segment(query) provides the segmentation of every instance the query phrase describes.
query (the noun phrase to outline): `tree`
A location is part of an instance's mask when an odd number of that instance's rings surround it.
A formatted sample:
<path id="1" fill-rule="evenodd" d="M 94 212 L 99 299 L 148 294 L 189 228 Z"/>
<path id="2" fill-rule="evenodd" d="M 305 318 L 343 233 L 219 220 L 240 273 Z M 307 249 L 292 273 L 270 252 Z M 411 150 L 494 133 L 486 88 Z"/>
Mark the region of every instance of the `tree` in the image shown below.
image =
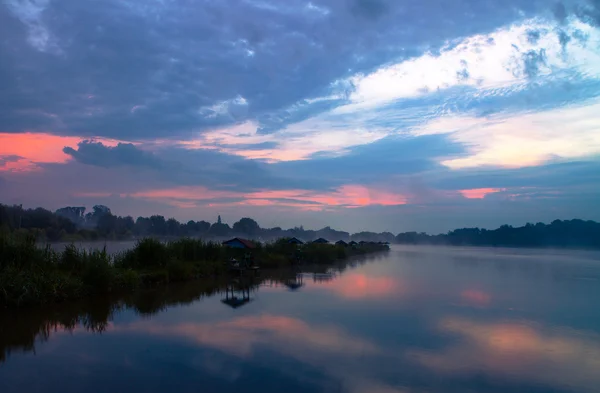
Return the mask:
<path id="1" fill-rule="evenodd" d="M 177 236 L 181 234 L 181 232 L 180 228 L 181 224 L 174 218 L 169 218 L 166 222 L 166 230 L 168 235 L 173 236 Z"/>
<path id="2" fill-rule="evenodd" d="M 254 220 L 250 218 L 241 218 L 238 222 L 234 223 L 233 227 L 233 231 L 245 234 L 252 236 L 258 235 L 261 229 L 258 223 Z"/>
<path id="3" fill-rule="evenodd" d="M 165 216 L 156 215 L 154 215 L 150 217 L 151 229 L 151 233 L 154 235 L 158 235 L 162 236 L 167 234 L 167 228 L 166 221 L 164 217 Z"/>
<path id="4" fill-rule="evenodd" d="M 214 236 L 224 236 L 228 235 L 231 229 L 228 224 L 218 223 L 213 223 L 209 230 L 209 233 Z"/>
<path id="5" fill-rule="evenodd" d="M 68 206 L 61 208 L 57 209 L 55 213 L 56 215 L 61 216 L 70 220 L 76 224 L 79 225 L 83 224 L 85 219 L 85 215 L 86 207 L 74 207 Z"/>

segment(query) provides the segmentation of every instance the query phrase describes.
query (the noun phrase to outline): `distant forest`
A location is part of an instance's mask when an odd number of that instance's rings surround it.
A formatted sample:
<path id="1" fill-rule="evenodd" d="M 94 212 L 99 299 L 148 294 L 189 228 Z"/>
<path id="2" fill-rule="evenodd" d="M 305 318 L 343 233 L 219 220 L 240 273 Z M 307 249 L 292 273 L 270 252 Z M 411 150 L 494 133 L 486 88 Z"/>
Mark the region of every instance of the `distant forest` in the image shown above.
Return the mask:
<path id="1" fill-rule="evenodd" d="M 86 213 L 86 207 L 65 207 L 52 212 L 43 208 L 25 209 L 20 206 L 0 205 L 0 230 L 33 233 L 41 240 L 52 241 L 107 240 L 121 240 L 145 237 L 158 237 L 165 238 L 188 237 L 220 238 L 237 236 L 268 241 L 285 237 L 296 237 L 305 241 L 311 241 L 322 237 L 330 241 L 344 240 L 386 242 L 402 244 L 429 245 L 527 247 L 593 248 L 600 248 L 600 223 L 575 219 L 562 221 L 557 219 L 550 224 L 539 223 L 516 227 L 506 225 L 494 230 L 475 228 L 456 229 L 445 234 L 431 235 L 424 233 L 408 232 L 395 235 L 389 232 L 378 233 L 372 232 L 361 232 L 353 234 L 328 227 L 318 230 L 307 230 L 302 227 L 288 229 L 276 228 L 261 228 L 257 222 L 250 218 L 242 218 L 231 226 L 222 222 L 220 216 L 215 223 L 193 220 L 183 223 L 175 219 L 157 215 L 146 217 L 116 216 L 107 206 L 97 205 Z"/>

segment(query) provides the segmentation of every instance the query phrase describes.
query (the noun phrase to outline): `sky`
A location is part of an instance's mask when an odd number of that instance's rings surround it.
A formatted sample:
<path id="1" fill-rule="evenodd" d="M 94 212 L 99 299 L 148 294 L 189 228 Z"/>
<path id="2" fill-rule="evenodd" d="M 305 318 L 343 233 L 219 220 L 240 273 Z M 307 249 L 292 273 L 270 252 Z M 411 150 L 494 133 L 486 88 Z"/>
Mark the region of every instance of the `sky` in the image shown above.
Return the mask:
<path id="1" fill-rule="evenodd" d="M 464 227 L 492 227 L 575 218 L 600 220 L 600 0 L 89 0 L 0 0 L 0 203 L 48 207 L 108 205 L 115 214 L 133 216 L 159 214 L 183 220 L 223 221 L 232 224 L 242 217 L 254 217 L 262 227 L 332 227 L 353 232 L 365 230 L 398 232 L 415 230 L 436 233 Z"/>

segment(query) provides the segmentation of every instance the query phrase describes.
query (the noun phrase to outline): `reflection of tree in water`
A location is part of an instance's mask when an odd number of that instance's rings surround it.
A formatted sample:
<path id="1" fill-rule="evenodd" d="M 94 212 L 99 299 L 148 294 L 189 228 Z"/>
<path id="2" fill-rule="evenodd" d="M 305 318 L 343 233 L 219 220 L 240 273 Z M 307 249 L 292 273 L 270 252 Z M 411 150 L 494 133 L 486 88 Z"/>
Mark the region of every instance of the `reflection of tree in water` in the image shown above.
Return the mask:
<path id="1" fill-rule="evenodd" d="M 52 333 L 62 330 L 72 332 L 76 327 L 81 326 L 91 332 L 99 333 L 105 331 L 117 305 L 108 299 L 94 299 L 89 301 L 72 303 L 61 305 L 50 305 L 43 308 L 24 310 L 6 310 L 0 314 L 0 362 L 4 362 L 11 352 L 18 350 L 26 352 L 31 351 L 35 352 L 35 343 L 48 341 Z"/>
<path id="2" fill-rule="evenodd" d="M 47 341 L 54 332 L 61 331 L 74 331 L 77 327 L 93 333 L 102 333 L 107 329 L 115 313 L 125 308 L 132 309 L 141 315 L 146 316 L 156 314 L 170 306 L 191 303 L 201 298 L 215 294 L 224 285 L 222 281 L 211 280 L 207 281 L 190 282 L 180 285 L 176 285 L 153 290 L 146 290 L 118 297 L 100 297 L 78 302 L 70 302 L 62 304 L 47 305 L 42 308 L 33 308 L 21 310 L 7 310 L 0 313 L 0 362 L 4 362 L 13 351 L 35 352 L 35 343 Z"/>
<path id="3" fill-rule="evenodd" d="M 249 277 L 234 279 L 224 277 L 188 282 L 176 285 L 164 286 L 119 296 L 109 296 L 92 298 L 81 301 L 47 305 L 42 308 L 31 308 L 19 310 L 3 310 L 0 314 L 0 363 L 4 362 L 13 351 L 35 352 L 35 344 L 47 341 L 53 333 L 60 331 L 71 332 L 79 328 L 94 333 L 101 333 L 106 331 L 115 313 L 125 309 L 131 309 L 143 316 L 153 315 L 173 306 L 190 304 L 205 297 L 225 293 L 227 288 L 241 289 L 248 297 L 250 291 L 255 291 L 262 285 L 276 284 L 283 285 L 297 279 L 299 273 L 320 276 L 333 272 L 336 274 L 343 271 L 348 266 L 358 266 L 365 262 L 366 258 L 353 258 L 345 262 L 341 262 L 332 268 L 316 267 L 303 267 L 301 271 L 297 269 L 292 269 L 263 272 L 262 277 L 255 278 Z"/>

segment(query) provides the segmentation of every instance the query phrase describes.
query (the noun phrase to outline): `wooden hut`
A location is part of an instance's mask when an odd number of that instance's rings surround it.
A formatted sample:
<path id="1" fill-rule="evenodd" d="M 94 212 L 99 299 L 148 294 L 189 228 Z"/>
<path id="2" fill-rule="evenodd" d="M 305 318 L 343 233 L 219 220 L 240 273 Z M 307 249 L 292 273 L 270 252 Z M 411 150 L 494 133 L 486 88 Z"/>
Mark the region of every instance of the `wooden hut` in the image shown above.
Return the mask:
<path id="1" fill-rule="evenodd" d="M 248 249 L 251 250 L 256 248 L 255 244 L 252 242 L 248 240 L 236 237 L 236 238 L 231 239 L 222 243 L 225 246 L 232 248 L 244 249 Z"/>

